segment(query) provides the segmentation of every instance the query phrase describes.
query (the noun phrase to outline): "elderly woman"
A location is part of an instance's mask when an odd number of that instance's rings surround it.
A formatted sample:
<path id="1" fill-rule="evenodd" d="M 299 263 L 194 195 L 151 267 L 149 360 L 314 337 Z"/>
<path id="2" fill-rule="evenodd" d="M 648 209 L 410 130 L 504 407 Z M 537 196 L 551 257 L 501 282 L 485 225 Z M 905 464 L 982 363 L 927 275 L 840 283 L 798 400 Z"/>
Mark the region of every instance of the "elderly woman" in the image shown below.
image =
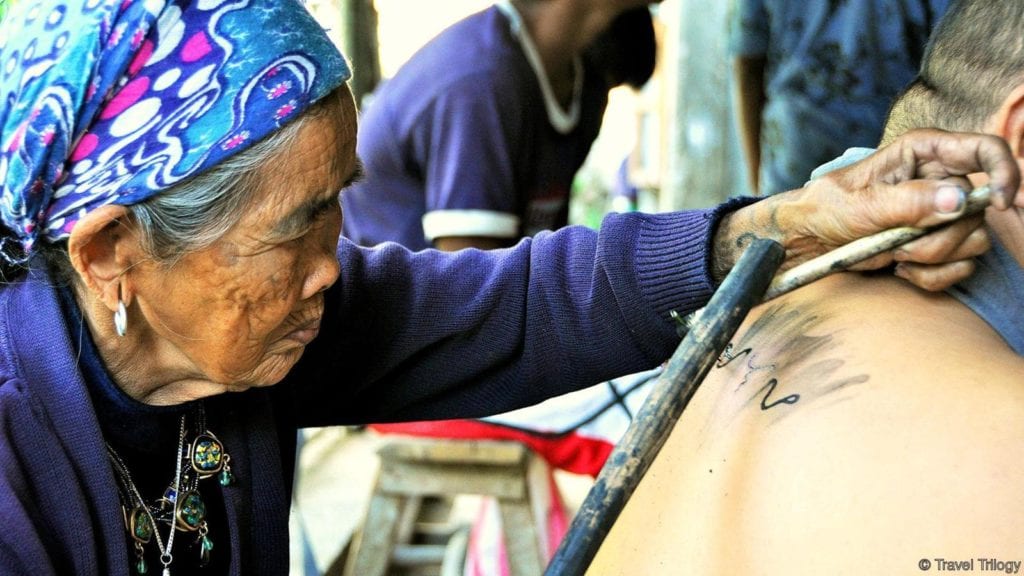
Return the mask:
<path id="1" fill-rule="evenodd" d="M 933 222 L 958 215 L 959 190 L 929 182 L 891 186 L 919 172 L 934 176 L 988 169 L 998 190 L 1016 190 L 1018 175 L 1004 144 L 993 138 L 923 132 L 814 187 L 740 209 L 741 202 L 707 211 L 612 217 L 600 234 L 572 228 L 496 252 L 412 253 L 393 245 L 369 251 L 338 240 L 341 218 L 336 195 L 360 174 L 354 151 L 356 118 L 345 62 L 299 3 L 282 0 L 19 1 L 4 20 L 0 59 L 3 286 L 0 295 L 0 569 L 17 574 L 170 574 L 284 574 L 287 569 L 287 516 L 296 427 L 374 421 L 477 416 L 513 408 L 662 361 L 676 343 L 668 311 L 684 312 L 703 303 L 714 285 L 710 249 L 719 270 L 729 267 L 745 233 L 775 235 L 792 250 L 795 260 L 891 224 Z M 986 239 L 967 221 L 903 254 L 906 274 L 922 284 L 944 284 L 965 274 L 964 260 L 986 249 Z M 807 208 L 809 202 L 835 206 L 850 197 L 850 215 Z M 801 227 L 787 228 L 795 213 L 808 215 Z"/>

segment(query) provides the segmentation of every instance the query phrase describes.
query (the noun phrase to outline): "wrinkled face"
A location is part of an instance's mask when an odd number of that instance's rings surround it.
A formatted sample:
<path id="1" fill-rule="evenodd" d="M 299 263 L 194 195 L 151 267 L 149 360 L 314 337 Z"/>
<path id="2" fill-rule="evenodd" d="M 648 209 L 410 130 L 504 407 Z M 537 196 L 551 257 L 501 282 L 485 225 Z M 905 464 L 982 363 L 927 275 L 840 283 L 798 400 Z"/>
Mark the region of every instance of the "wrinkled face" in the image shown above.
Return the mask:
<path id="1" fill-rule="evenodd" d="M 187 255 L 172 265 L 143 261 L 132 270 L 134 297 L 151 334 L 153 349 L 174 357 L 181 378 L 216 382 L 234 390 L 274 384 L 281 380 L 301 356 L 306 345 L 317 335 L 323 311 L 323 290 L 335 282 L 340 272 L 335 253 L 342 221 L 337 193 L 354 178 L 358 169 L 355 152 L 356 117 L 350 94 L 345 99 L 340 119 L 336 112 L 314 119 L 299 131 L 297 141 L 262 171 L 261 184 L 251 207 L 226 235 L 208 248 Z"/>

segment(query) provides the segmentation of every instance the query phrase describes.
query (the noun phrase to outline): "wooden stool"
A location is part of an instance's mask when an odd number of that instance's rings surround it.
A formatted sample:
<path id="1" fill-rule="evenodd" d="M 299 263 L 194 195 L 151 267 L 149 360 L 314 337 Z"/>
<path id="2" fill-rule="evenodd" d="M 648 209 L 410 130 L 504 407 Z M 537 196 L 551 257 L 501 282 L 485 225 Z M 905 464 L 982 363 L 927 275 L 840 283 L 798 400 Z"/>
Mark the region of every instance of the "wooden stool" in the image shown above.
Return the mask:
<path id="1" fill-rule="evenodd" d="M 458 495 L 493 496 L 498 502 L 512 576 L 531 576 L 541 574 L 546 563 L 544 554 L 545 510 L 550 498 L 547 463 L 521 444 L 511 441 L 414 439 L 402 437 L 390 440 L 379 449 L 380 469 L 365 521 L 349 558 L 346 574 L 354 576 L 385 576 L 392 567 L 434 563 L 440 566 L 445 555 L 451 559 L 451 546 L 424 546 L 411 544 L 423 499 L 433 497 L 452 498 Z"/>

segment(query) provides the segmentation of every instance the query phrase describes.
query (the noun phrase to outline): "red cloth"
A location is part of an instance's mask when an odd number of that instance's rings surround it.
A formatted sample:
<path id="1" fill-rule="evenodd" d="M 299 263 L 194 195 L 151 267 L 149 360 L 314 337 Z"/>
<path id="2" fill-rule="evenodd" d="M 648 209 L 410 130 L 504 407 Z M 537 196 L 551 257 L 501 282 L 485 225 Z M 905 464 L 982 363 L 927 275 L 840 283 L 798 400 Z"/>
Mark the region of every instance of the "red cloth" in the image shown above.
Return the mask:
<path id="1" fill-rule="evenodd" d="M 588 437 L 575 432 L 558 436 L 539 434 L 514 428 L 473 420 L 447 420 L 392 424 L 377 424 L 369 427 L 380 434 L 397 434 L 424 437 L 455 439 L 502 440 L 517 441 L 525 445 L 542 457 L 553 467 L 575 473 L 596 477 L 613 448 L 613 444 L 603 439 Z"/>

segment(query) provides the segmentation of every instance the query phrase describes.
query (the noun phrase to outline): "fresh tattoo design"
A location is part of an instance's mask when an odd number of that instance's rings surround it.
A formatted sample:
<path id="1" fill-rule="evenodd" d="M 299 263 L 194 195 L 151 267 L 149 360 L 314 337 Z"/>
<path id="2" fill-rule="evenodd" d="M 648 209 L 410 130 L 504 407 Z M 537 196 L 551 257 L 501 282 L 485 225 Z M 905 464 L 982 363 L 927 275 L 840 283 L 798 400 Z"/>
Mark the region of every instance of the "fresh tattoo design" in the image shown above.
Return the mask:
<path id="1" fill-rule="evenodd" d="M 734 345 L 729 343 L 716 363 L 716 368 L 722 368 L 745 355 L 749 354 L 753 349 L 748 348 L 741 350 L 737 353 L 733 353 Z"/>
<path id="2" fill-rule="evenodd" d="M 791 405 L 797 403 L 800 399 L 800 394 L 791 394 L 776 401 L 768 402 L 769 398 L 779 383 L 775 378 L 771 378 L 765 386 L 767 391 L 760 404 L 762 411 L 764 411 L 782 404 L 786 404 Z"/>
<path id="3" fill-rule="evenodd" d="M 783 304 L 771 307 L 750 326 L 737 341 L 728 345 L 716 362 L 715 370 L 733 369 L 738 380 L 733 393 L 748 395 L 738 410 L 757 404 L 762 412 L 772 411 L 782 417 L 790 412 L 783 409 L 823 398 L 855 385 L 867 382 L 870 377 L 866 374 L 849 375 L 842 372 L 845 362 L 839 355 L 841 351 L 836 331 L 823 332 L 824 317 Z"/>

